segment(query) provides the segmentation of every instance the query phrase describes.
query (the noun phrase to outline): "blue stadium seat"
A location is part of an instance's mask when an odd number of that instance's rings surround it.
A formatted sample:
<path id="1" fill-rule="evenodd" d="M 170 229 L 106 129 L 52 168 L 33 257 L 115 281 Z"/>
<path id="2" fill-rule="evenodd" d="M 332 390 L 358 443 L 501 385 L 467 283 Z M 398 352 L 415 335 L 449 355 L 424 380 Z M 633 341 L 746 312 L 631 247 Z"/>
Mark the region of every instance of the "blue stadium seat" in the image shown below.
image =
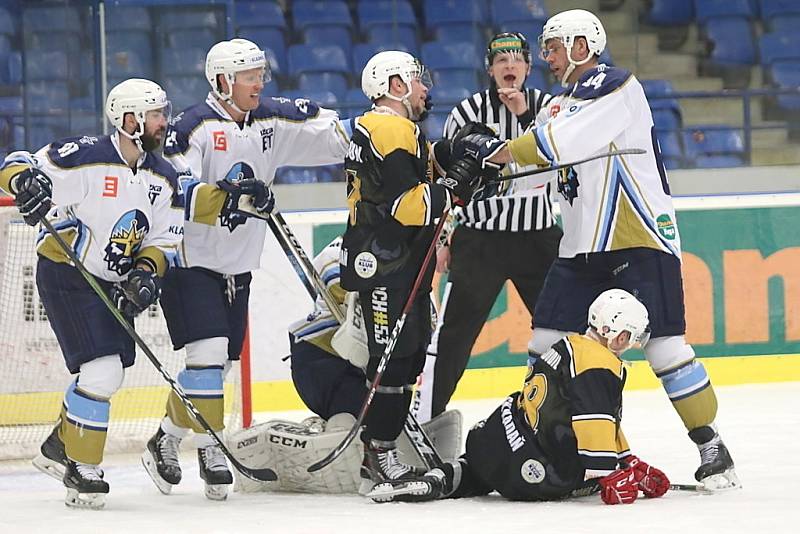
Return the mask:
<path id="1" fill-rule="evenodd" d="M 411 53 L 411 51 L 401 43 L 385 42 L 383 44 L 375 43 L 363 43 L 354 45 L 352 55 L 353 63 L 353 71 L 358 77 L 366 64 L 370 58 L 379 52 L 389 50 L 398 50 Z"/>
<path id="2" fill-rule="evenodd" d="M 705 125 L 701 126 L 691 126 L 683 131 L 683 142 L 687 156 L 695 159 L 700 156 L 723 155 L 739 156 L 740 161 L 744 161 L 744 146 L 742 134 L 739 129 L 717 125 Z"/>
<path id="3" fill-rule="evenodd" d="M 749 65 L 755 62 L 756 54 L 751 25 L 747 19 L 739 17 L 729 17 L 718 19 L 710 19 L 705 26 L 705 32 L 707 39 L 714 45 L 709 58 L 715 63 L 721 65 Z"/>
<path id="4" fill-rule="evenodd" d="M 138 54 L 132 51 L 119 52 L 109 53 L 107 57 L 108 76 L 128 78 L 130 77 L 147 78 L 149 79 L 153 77 L 153 71 L 151 62 L 146 64 Z"/>
<path id="5" fill-rule="evenodd" d="M 299 90 L 291 90 L 289 91 L 284 91 L 282 95 L 280 95 L 293 100 L 298 99 L 306 99 L 316 103 L 321 106 L 330 109 L 335 108 L 338 102 L 337 96 L 333 92 L 322 90 L 311 90 L 307 91 Z"/>
<path id="6" fill-rule="evenodd" d="M 328 182 L 333 181 L 330 175 L 330 170 L 326 167 L 303 168 L 297 167 L 282 167 L 277 170 L 275 180 L 275 184 L 303 184 Z"/>
<path id="7" fill-rule="evenodd" d="M 485 72 L 473 69 L 451 69 L 447 70 L 431 70 L 434 86 L 442 88 L 464 87 L 474 93 L 480 85 L 479 80 L 484 80 Z"/>
<path id="8" fill-rule="evenodd" d="M 787 15 L 796 14 L 800 14 L 800 3 L 795 0 L 760 0 L 760 11 L 762 19 L 766 21 Z"/>
<path id="9" fill-rule="evenodd" d="M 0 54 L 2 54 L 10 52 L 12 48 L 12 45 L 8 35 L 0 34 Z"/>
<path id="10" fill-rule="evenodd" d="M 202 48 L 164 48 L 160 50 L 162 70 L 174 76 L 181 76 L 202 75 L 205 71 L 205 62 L 206 50 Z"/>
<path id="11" fill-rule="evenodd" d="M 353 24 L 347 4 L 343 1 L 333 0 L 298 0 L 292 3 L 292 10 L 295 30 L 302 30 L 310 24 L 320 24 L 335 25 L 352 28 Z"/>
<path id="12" fill-rule="evenodd" d="M 19 96 L 0 96 L 0 115 L 20 115 L 23 111 L 23 99 Z"/>
<path id="13" fill-rule="evenodd" d="M 75 113 L 73 109 L 69 119 L 69 128 L 68 135 L 97 135 L 102 129 L 99 120 L 98 114 L 93 112 L 89 113 Z"/>
<path id="14" fill-rule="evenodd" d="M 761 57 L 761 65 L 768 66 L 776 61 L 800 59 L 800 37 L 794 32 L 782 32 L 780 33 L 769 33 L 763 34 L 760 38 L 759 46 Z"/>
<path id="15" fill-rule="evenodd" d="M 498 28 L 498 32 L 518 32 L 523 34 L 528 41 L 531 51 L 531 57 L 533 65 L 548 70 L 546 62 L 540 58 L 538 46 L 538 39 L 543 30 L 544 20 L 533 20 L 526 22 L 508 22 L 501 24 Z"/>
<path id="16" fill-rule="evenodd" d="M 656 26 L 677 26 L 690 24 L 694 18 L 694 4 L 693 0 L 652 0 L 650 10 L 646 15 L 645 20 L 650 24 Z"/>
<path id="17" fill-rule="evenodd" d="M 255 43 L 265 51 L 269 49 L 280 67 L 280 72 L 286 71 L 286 48 L 284 35 L 282 29 L 272 28 L 266 28 L 246 27 L 241 29 L 237 32 L 237 36 L 247 39 Z"/>
<path id="18" fill-rule="evenodd" d="M 32 151 L 36 151 L 62 136 L 56 133 L 56 129 L 52 126 L 47 124 L 31 124 L 28 134 L 27 147 Z"/>
<path id="19" fill-rule="evenodd" d="M 640 81 L 651 108 L 654 112 L 657 110 L 667 110 L 673 113 L 678 121 L 680 122 L 682 114 L 679 103 L 675 98 L 667 98 L 674 93 L 673 85 L 669 80 L 659 79 L 653 79 L 649 80 L 642 80 Z"/>
<path id="20" fill-rule="evenodd" d="M 133 30 L 145 32 L 149 32 L 153 29 L 149 11 L 146 7 L 128 6 L 119 6 L 112 3 L 106 3 L 105 12 L 105 23 L 107 30 L 107 37 L 118 31 L 129 31 Z M 114 28 L 110 32 L 109 28 Z"/>
<path id="21" fill-rule="evenodd" d="M 435 70 L 458 69 L 483 69 L 483 55 L 482 50 L 479 50 L 475 44 L 468 42 L 450 42 L 432 41 L 422 45 L 421 58 L 424 64 L 430 68 Z"/>
<path id="22" fill-rule="evenodd" d="M 82 47 L 80 35 L 76 33 L 62 32 L 45 32 L 40 31 L 36 32 L 25 34 L 24 42 L 26 49 L 48 50 L 55 51 L 57 50 L 66 52 L 72 58 L 79 54 Z"/>
<path id="23" fill-rule="evenodd" d="M 773 64 L 770 70 L 770 76 L 775 85 L 782 89 L 797 89 L 800 85 L 800 59 L 792 61 L 780 61 Z M 778 95 L 777 102 L 780 107 L 787 110 L 795 111 L 800 111 L 800 95 Z"/>
<path id="24" fill-rule="evenodd" d="M 288 50 L 288 73 L 292 76 L 310 72 L 336 72 L 345 75 L 349 75 L 350 71 L 349 59 L 342 48 L 336 45 L 320 46 L 300 44 L 290 46 Z"/>
<path id="25" fill-rule="evenodd" d="M 542 21 L 542 26 L 548 17 L 548 12 L 543 0 L 490 0 L 490 7 L 491 17 L 496 25 L 501 25 L 505 23 L 520 22 L 529 22 L 533 19 Z"/>
<path id="26" fill-rule="evenodd" d="M 466 87 L 440 87 L 434 86 L 431 93 L 432 102 L 436 111 L 449 113 L 449 111 L 463 100 L 470 97 L 473 93 Z"/>
<path id="27" fill-rule="evenodd" d="M 431 29 L 443 24 L 460 23 L 468 23 L 473 22 L 479 24 L 484 23 L 488 23 L 488 17 L 487 6 L 485 2 L 477 0 L 425 0 L 424 5 L 424 9 L 425 27 Z"/>
<path id="28" fill-rule="evenodd" d="M 677 131 L 661 131 L 657 129 L 656 134 L 663 159 L 677 161 L 679 166 L 683 160 L 683 152 L 679 135 Z"/>
<path id="29" fill-rule="evenodd" d="M 24 90 L 25 102 L 26 109 L 34 113 L 59 112 L 66 112 L 68 109 L 68 86 L 66 81 L 51 81 L 34 81 L 26 83 Z"/>
<path id="30" fill-rule="evenodd" d="M 96 103 L 94 97 L 89 95 L 83 96 L 73 97 L 69 99 L 69 108 L 71 113 L 74 114 L 77 112 L 90 112 L 97 117 L 96 108 Z"/>
<path id="31" fill-rule="evenodd" d="M 16 19 L 9 11 L 9 10 L 3 7 L 0 7 L 0 34 L 3 35 L 9 35 L 7 36 L 15 35 L 17 31 L 16 25 L 20 24 Z"/>
<path id="32" fill-rule="evenodd" d="M 191 29 L 174 29 L 166 33 L 166 46 L 172 48 L 188 47 L 199 48 L 207 51 L 216 43 L 220 41 L 224 38 L 224 34 L 220 33 L 218 29 L 200 28 L 193 28 Z"/>
<path id="33" fill-rule="evenodd" d="M 266 59 L 270 66 L 271 73 L 273 78 L 282 76 L 286 72 L 287 64 L 285 53 L 283 54 L 282 58 L 279 58 L 275 51 L 269 48 L 264 48 L 265 55 Z"/>
<path id="34" fill-rule="evenodd" d="M 207 28 L 206 29 L 216 30 L 224 26 L 223 22 L 218 19 L 218 11 L 212 8 L 205 9 L 177 8 L 173 9 L 163 10 L 158 17 L 162 30 L 166 33 L 176 30 L 197 29 Z"/>
<path id="35" fill-rule="evenodd" d="M 470 42 L 476 45 L 477 49 L 480 50 L 486 46 L 487 38 L 481 26 L 473 23 L 454 23 L 441 25 L 434 29 L 433 33 L 437 41 L 446 42 Z"/>
<path id="36" fill-rule="evenodd" d="M 145 64 L 153 64 L 153 57 L 152 35 L 148 32 L 136 30 L 127 30 L 125 31 L 113 31 L 107 33 L 107 52 L 110 54 L 120 52 L 126 52 L 131 51 L 137 54 Z"/>
<path id="37" fill-rule="evenodd" d="M 352 117 L 363 114 L 363 113 L 371 108 L 371 102 L 364 94 L 360 88 L 353 88 L 348 90 L 347 90 L 340 101 L 341 103 L 339 107 L 341 117 Z"/>
<path id="38" fill-rule="evenodd" d="M 545 91 L 552 83 L 552 78 L 548 70 L 539 67 L 534 65 L 526 81 L 526 87 L 535 88 Z"/>
<path id="39" fill-rule="evenodd" d="M 699 155 L 694 160 L 694 166 L 697 168 L 722 168 L 741 167 L 745 162 L 741 156 L 729 155 Z"/>
<path id="40" fill-rule="evenodd" d="M 418 24 L 411 4 L 405 0 L 360 0 L 357 6 L 357 11 L 359 22 L 359 26 L 362 31 L 367 29 L 376 24 L 387 25 L 395 24 L 415 28 Z"/>
<path id="41" fill-rule="evenodd" d="M 276 1 L 255 1 L 237 0 L 235 3 L 235 24 L 237 28 L 254 27 L 263 28 L 267 27 L 282 30 L 287 27 L 283 11 Z"/>
<path id="42" fill-rule="evenodd" d="M 78 9 L 74 7 L 60 6 L 62 7 L 31 7 L 24 9 L 22 16 L 23 26 L 27 33 L 44 32 L 54 32 L 79 33 L 82 27 Z"/>
<path id="43" fill-rule="evenodd" d="M 350 29 L 342 26 L 318 25 L 308 24 L 303 31 L 304 41 L 307 44 L 322 46 L 334 43 L 342 48 L 348 57 L 352 54 L 352 39 Z"/>
<path id="44" fill-rule="evenodd" d="M 367 42 L 376 45 L 380 45 L 386 42 L 401 43 L 406 51 L 416 56 L 419 50 L 419 44 L 416 28 L 409 26 L 402 26 L 391 24 L 373 24 L 367 31 Z"/>
<path id="45" fill-rule="evenodd" d="M 652 109 L 653 120 L 656 130 L 678 130 L 681 126 L 681 121 L 679 116 L 678 116 L 672 111 L 668 109 Z"/>
<path id="46" fill-rule="evenodd" d="M 427 119 L 422 123 L 421 128 L 427 138 L 432 141 L 442 139 L 444 126 L 448 113 L 431 113 Z"/>
<path id="47" fill-rule="evenodd" d="M 14 85 L 22 83 L 23 76 L 22 57 L 20 52 L 9 52 L 7 53 L 0 53 L 0 84 L 7 84 Z"/>
<path id="48" fill-rule="evenodd" d="M 315 91 L 330 91 L 339 97 L 344 95 L 348 88 L 348 81 L 347 76 L 339 72 L 306 72 L 297 76 L 297 87 L 304 92 Z"/>
<path id="49" fill-rule="evenodd" d="M 796 14 L 789 14 L 783 15 L 777 18 L 773 18 L 769 23 L 770 31 L 776 33 L 794 33 L 800 26 L 800 13 Z"/>
<path id="50" fill-rule="evenodd" d="M 164 80 L 163 87 L 173 107 L 173 113 L 176 114 L 190 106 L 204 101 L 209 88 L 209 84 L 205 78 L 201 76 L 173 76 Z"/>
<path id="51" fill-rule="evenodd" d="M 27 81 L 54 80 L 65 80 L 69 78 L 68 57 L 67 52 L 57 51 L 30 50 L 26 53 L 25 60 L 25 76 Z"/>
<path id="52" fill-rule="evenodd" d="M 696 19 L 699 24 L 705 24 L 708 20 L 722 17 L 737 16 L 748 18 L 754 18 L 753 8 L 749 0 L 695 0 L 695 7 Z"/>

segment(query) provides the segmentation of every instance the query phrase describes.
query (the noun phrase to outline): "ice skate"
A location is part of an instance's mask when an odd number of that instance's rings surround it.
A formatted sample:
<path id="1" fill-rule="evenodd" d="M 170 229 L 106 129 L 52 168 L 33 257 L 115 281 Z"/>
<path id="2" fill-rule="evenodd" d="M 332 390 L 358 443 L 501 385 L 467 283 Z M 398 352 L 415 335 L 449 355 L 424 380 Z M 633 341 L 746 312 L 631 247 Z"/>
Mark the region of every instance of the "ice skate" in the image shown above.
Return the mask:
<path id="1" fill-rule="evenodd" d="M 148 442 L 141 459 L 143 465 L 158 489 L 165 495 L 170 493 L 173 486 L 181 482 L 182 474 L 179 462 L 179 452 L 180 438 L 166 433 L 160 427 L 157 432 Z"/>
<path id="2" fill-rule="evenodd" d="M 728 450 L 715 430 L 709 426 L 705 426 L 689 431 L 690 438 L 697 444 L 701 457 L 701 464 L 695 473 L 695 479 L 710 491 L 719 491 L 740 488 L 741 484 L 736 474 L 732 458 Z"/>
<path id="3" fill-rule="evenodd" d="M 377 484 L 389 481 L 412 480 L 418 477 L 419 473 L 416 472 L 414 467 L 401 461 L 398 456 L 398 452 L 394 441 L 383 441 L 372 439 L 369 443 L 365 444 L 364 455 L 360 471 L 361 475 L 361 484 L 359 490 L 360 495 L 367 495 L 373 488 Z"/>
<path id="4" fill-rule="evenodd" d="M 39 454 L 32 460 L 32 464 L 43 473 L 56 479 L 62 482 L 66 470 L 67 458 L 64 444 L 58 436 L 59 424 L 52 431 L 45 441 L 41 444 Z"/>
<path id="5" fill-rule="evenodd" d="M 387 481 L 375 485 L 372 490 L 366 495 L 374 501 L 382 503 L 395 501 L 406 502 L 419 502 L 435 500 L 444 496 L 446 480 L 444 472 L 440 469 L 435 469 L 421 477 L 408 480 Z"/>
<path id="6" fill-rule="evenodd" d="M 224 500 L 227 498 L 228 488 L 233 482 L 233 478 L 231 472 L 229 471 L 226 459 L 220 447 L 216 445 L 212 445 L 198 450 L 198 459 L 201 478 L 205 481 L 205 494 L 208 499 L 213 500 Z"/>
<path id="7" fill-rule="evenodd" d="M 67 489 L 65 504 L 71 507 L 93 509 L 100 509 L 104 507 L 105 501 L 105 496 L 109 491 L 109 484 L 103 480 L 104 473 L 98 466 L 79 463 L 68 459 L 66 466 L 63 482 Z"/>

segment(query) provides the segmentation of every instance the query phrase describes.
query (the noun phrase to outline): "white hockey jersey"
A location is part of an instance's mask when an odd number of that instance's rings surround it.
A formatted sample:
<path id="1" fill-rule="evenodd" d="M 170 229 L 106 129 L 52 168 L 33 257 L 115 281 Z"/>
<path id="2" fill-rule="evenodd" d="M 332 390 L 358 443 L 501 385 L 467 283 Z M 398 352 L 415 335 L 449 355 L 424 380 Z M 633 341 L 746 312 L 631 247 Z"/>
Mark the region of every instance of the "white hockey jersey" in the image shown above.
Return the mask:
<path id="1" fill-rule="evenodd" d="M 3 168 L 19 165 L 32 165 L 45 173 L 52 181 L 52 197 L 54 208 L 47 217 L 62 237 L 69 243 L 91 273 L 101 279 L 112 282 L 124 280 L 137 259 L 146 259 L 162 276 L 175 253 L 183 233 L 184 212 L 175 169 L 160 156 L 147 152 L 138 160 L 136 173 L 127 165 L 119 150 L 118 133 L 108 136 L 94 137 L 88 136 L 67 138 L 45 146 L 34 155 L 24 152 L 13 152 L 6 157 Z M 70 263 L 69 258 L 50 235 L 43 231 L 37 237 L 37 253 L 57 262 Z"/>
<path id="2" fill-rule="evenodd" d="M 646 150 L 646 154 L 599 159 L 559 171 L 557 181 L 564 235 L 561 241 L 559 255 L 568 258 L 579 254 L 642 247 L 657 249 L 680 257 L 680 241 L 669 186 L 655 134 L 651 112 L 641 84 L 629 71 L 601 64 L 583 74 L 576 84 L 562 95 L 556 95 L 538 115 L 533 132 L 508 143 L 515 161 L 523 163 L 544 159 L 555 165 L 618 149 L 639 148 Z"/>
<path id="3" fill-rule="evenodd" d="M 343 163 L 349 140 L 334 111 L 321 108 L 305 99 L 292 100 L 276 97 L 265 101 L 249 114 L 240 128 L 210 92 L 205 102 L 191 107 L 175 117 L 168 130 L 164 154 L 180 173 L 189 172 L 202 183 L 213 184 L 228 177 L 235 179 L 253 177 L 271 184 L 278 166 L 313 166 Z M 236 216 L 224 227 L 219 219 L 214 226 L 196 223 L 192 214 L 198 202 L 193 188 L 187 188 L 186 199 L 189 216 L 185 226 L 184 240 L 179 252 L 177 265 L 181 267 L 202 267 L 224 274 L 239 274 L 259 268 L 267 226 L 266 221 Z"/>

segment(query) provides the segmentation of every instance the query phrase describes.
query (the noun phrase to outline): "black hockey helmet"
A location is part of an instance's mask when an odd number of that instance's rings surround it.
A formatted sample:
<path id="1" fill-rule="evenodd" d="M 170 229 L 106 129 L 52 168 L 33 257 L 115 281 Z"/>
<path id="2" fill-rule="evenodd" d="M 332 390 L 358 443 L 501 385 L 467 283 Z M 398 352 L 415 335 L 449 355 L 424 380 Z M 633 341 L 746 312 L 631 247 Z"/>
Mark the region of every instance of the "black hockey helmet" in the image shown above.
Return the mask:
<path id="1" fill-rule="evenodd" d="M 491 66 L 495 55 L 499 53 L 516 51 L 522 53 L 526 62 L 530 64 L 530 49 L 528 41 L 522 33 L 518 32 L 502 32 L 493 36 L 491 40 L 488 42 L 485 59 L 485 68 Z"/>

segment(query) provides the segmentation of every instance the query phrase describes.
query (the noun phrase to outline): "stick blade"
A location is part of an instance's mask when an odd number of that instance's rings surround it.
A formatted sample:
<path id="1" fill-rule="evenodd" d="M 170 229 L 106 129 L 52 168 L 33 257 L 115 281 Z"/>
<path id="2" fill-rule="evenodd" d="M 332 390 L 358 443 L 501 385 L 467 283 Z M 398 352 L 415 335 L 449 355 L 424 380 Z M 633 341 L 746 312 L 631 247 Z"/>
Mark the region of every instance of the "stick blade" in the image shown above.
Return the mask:
<path id="1" fill-rule="evenodd" d="M 276 472 L 269 468 L 250 469 L 240 464 L 234 467 L 243 475 L 255 481 L 266 482 L 276 481 L 278 478 Z"/>

